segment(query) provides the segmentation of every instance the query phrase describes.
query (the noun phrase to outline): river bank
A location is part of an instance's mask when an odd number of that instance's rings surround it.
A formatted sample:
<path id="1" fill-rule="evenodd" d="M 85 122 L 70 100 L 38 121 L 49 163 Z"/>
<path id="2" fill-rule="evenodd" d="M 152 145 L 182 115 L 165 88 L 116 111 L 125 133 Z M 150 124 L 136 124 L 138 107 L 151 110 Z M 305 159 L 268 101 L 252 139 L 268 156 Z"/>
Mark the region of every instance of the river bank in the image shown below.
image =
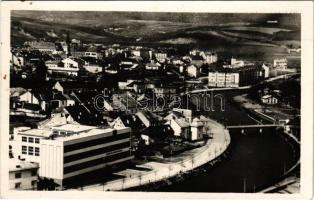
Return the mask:
<path id="1" fill-rule="evenodd" d="M 282 180 L 284 176 L 299 160 L 298 148 L 298 144 L 293 142 L 291 138 L 284 134 L 277 132 L 275 127 L 270 128 L 263 128 L 262 134 L 258 128 L 251 128 L 245 131 L 249 134 L 242 134 L 240 129 L 236 129 L 230 130 L 230 133 L 232 142 L 229 146 L 226 152 L 226 156 L 220 157 L 222 162 L 217 162 L 213 165 L 207 164 L 203 166 L 194 173 L 187 176 L 183 175 L 185 181 L 171 181 L 171 185 L 164 184 L 164 185 L 153 189 L 145 187 L 140 188 L 136 188 L 130 191 L 147 191 L 170 192 L 233 192 L 237 193 L 250 192 L 258 192 L 275 184 Z"/>

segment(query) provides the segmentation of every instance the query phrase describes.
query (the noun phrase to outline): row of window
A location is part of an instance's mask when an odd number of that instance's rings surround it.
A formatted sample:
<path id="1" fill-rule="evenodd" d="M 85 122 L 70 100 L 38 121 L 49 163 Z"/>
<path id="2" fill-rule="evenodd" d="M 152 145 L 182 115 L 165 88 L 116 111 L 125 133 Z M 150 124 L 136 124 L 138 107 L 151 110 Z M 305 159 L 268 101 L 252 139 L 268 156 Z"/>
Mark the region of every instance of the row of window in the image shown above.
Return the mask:
<path id="1" fill-rule="evenodd" d="M 30 146 L 26 147 L 28 146 L 22 146 L 22 154 L 27 155 L 27 154 L 30 155 L 40 156 L 40 149 L 39 147 L 35 147 L 35 148 Z"/>
<path id="2" fill-rule="evenodd" d="M 15 189 L 20 189 L 21 187 L 21 182 L 17 182 L 16 184 L 15 182 Z M 31 181 L 31 185 L 32 187 L 36 187 L 37 180 L 36 182 L 36 180 L 32 180 L 34 181 Z"/>
<path id="3" fill-rule="evenodd" d="M 39 138 L 35 138 L 31 137 L 22 136 L 22 142 L 27 142 L 32 143 L 36 142 L 34 143 L 40 143 L 40 139 Z"/>
<path id="4" fill-rule="evenodd" d="M 130 147 L 130 141 L 126 142 L 109 146 L 93 150 L 80 153 L 64 157 L 64 163 L 68 163 L 73 161 L 90 157 L 102 154 L 107 154 L 105 153 L 111 152 L 115 150 L 124 149 L 122 148 Z"/>
<path id="5" fill-rule="evenodd" d="M 97 159 L 85 162 L 70 166 L 64 168 L 64 172 L 65 174 L 80 170 L 95 166 L 100 164 L 104 164 L 117 160 L 131 156 L 131 155 L 130 151 L 126 151 L 128 152 L 124 152 L 113 155 L 108 156 L 104 158 Z"/>
<path id="6" fill-rule="evenodd" d="M 22 173 L 20 172 L 16 172 L 15 175 L 16 180 L 17 179 L 22 178 Z M 37 176 L 37 170 L 36 169 L 32 169 L 31 172 L 31 176 Z"/>
<path id="7" fill-rule="evenodd" d="M 114 131 L 113 135 L 114 134 L 113 136 L 103 137 L 105 138 L 99 138 L 91 140 L 84 142 L 77 143 L 65 146 L 64 149 L 64 153 L 76 150 L 81 149 L 98 145 L 111 142 L 120 140 L 128 138 L 130 138 L 130 132 L 120 134 L 116 134 Z"/>

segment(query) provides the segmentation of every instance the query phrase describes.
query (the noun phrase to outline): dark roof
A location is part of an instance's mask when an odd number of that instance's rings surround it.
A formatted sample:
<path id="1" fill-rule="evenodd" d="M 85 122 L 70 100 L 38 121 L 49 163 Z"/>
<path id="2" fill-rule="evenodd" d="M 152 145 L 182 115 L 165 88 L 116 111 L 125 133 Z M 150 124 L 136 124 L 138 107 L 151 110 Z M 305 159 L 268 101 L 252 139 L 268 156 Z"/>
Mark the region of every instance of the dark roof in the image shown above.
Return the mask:
<path id="1" fill-rule="evenodd" d="M 159 122 L 158 116 L 149 111 L 140 111 L 140 113 L 142 113 L 150 122 L 154 123 L 155 122 Z"/>
<path id="2" fill-rule="evenodd" d="M 86 103 L 90 102 L 92 103 L 94 99 L 97 95 L 102 94 L 101 92 L 97 91 L 85 91 L 81 92 L 73 92 L 72 91 L 71 96 L 74 97 L 75 101 L 76 101 L 80 103 Z"/>
<path id="3" fill-rule="evenodd" d="M 169 136 L 173 135 L 174 133 L 173 129 L 169 126 L 171 125 L 161 125 L 159 126 L 149 127 L 143 130 L 141 133 L 142 134 L 150 136 L 151 138 L 158 139 L 162 139 L 160 140 L 167 138 Z"/>
<path id="4" fill-rule="evenodd" d="M 74 120 L 75 121 L 83 125 L 94 125 L 92 126 L 101 125 L 107 125 L 107 121 L 104 119 L 102 114 L 94 109 L 93 110 L 93 106 L 80 105 L 77 105 L 73 106 L 69 106 L 64 108 L 71 116 Z"/>
<path id="5" fill-rule="evenodd" d="M 60 100 L 63 101 L 68 99 L 61 93 L 57 93 L 55 94 L 53 99 L 56 100 Z"/>
<path id="6" fill-rule="evenodd" d="M 67 81 L 63 82 L 59 82 L 64 89 L 78 89 L 82 88 L 87 89 L 101 89 L 103 86 L 100 84 L 96 82 L 88 82 L 72 81 Z"/>
<path id="7" fill-rule="evenodd" d="M 190 59 L 195 60 L 204 60 L 202 56 L 198 55 L 194 55 L 190 57 L 192 58 Z"/>
<path id="8" fill-rule="evenodd" d="M 127 126 L 129 127 L 133 130 L 132 131 L 140 130 L 144 128 L 145 128 L 145 126 L 139 118 L 135 115 L 123 115 L 119 116 L 122 121 L 126 127 Z"/>
<path id="9" fill-rule="evenodd" d="M 30 110 L 37 111 L 41 110 L 41 108 L 38 104 L 24 103 L 23 102 L 22 108 L 25 109 Z"/>

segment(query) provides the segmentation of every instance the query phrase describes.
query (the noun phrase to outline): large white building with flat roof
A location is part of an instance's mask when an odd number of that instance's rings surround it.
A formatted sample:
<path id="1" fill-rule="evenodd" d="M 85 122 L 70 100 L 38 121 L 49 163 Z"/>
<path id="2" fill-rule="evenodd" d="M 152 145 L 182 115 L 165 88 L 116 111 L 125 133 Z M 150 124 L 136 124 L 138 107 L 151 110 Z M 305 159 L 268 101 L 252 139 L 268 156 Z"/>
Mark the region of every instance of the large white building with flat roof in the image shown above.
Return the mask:
<path id="1" fill-rule="evenodd" d="M 101 128 L 94 126 L 86 126 L 78 124 L 66 124 L 59 126 L 55 126 L 48 130 L 44 129 L 21 129 L 16 133 L 17 137 L 15 147 L 19 158 L 24 159 L 27 161 L 39 163 L 39 176 L 42 178 L 50 179 L 62 187 L 64 179 L 70 178 L 107 167 L 107 166 L 116 165 L 130 160 L 134 158 L 131 149 L 131 129 L 127 127 L 121 128 Z"/>

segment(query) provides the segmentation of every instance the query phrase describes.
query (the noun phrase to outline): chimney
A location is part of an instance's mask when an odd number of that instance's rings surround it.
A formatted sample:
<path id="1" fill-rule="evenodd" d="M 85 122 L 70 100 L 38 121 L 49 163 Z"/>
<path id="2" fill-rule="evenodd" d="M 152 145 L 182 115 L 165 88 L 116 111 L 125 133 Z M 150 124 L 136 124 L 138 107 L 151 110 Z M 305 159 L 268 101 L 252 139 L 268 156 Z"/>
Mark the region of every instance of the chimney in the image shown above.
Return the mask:
<path id="1" fill-rule="evenodd" d="M 66 41 L 67 45 L 67 57 L 71 56 L 71 42 L 69 32 L 68 30 L 67 35 Z"/>

